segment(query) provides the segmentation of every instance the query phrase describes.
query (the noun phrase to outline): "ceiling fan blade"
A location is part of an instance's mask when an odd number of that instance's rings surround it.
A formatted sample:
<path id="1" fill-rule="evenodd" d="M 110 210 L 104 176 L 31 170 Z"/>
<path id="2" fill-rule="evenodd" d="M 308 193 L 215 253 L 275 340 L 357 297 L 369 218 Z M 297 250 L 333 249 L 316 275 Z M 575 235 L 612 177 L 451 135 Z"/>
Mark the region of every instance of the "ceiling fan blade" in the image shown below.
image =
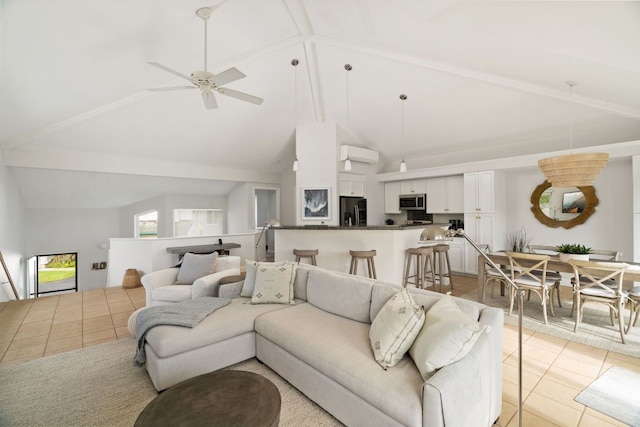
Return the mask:
<path id="1" fill-rule="evenodd" d="M 154 66 L 163 70 L 170 73 L 187 80 L 193 82 L 193 79 L 189 76 L 187 75 L 174 70 L 163 65 L 155 62 L 146 62 L 150 65 Z"/>
<path id="2" fill-rule="evenodd" d="M 222 86 L 226 84 L 246 77 L 246 75 L 234 67 L 232 67 L 216 75 L 211 80 L 218 86 Z"/>
<path id="3" fill-rule="evenodd" d="M 216 101 L 214 93 L 210 91 L 202 91 L 202 96 L 205 106 L 206 109 L 213 109 L 217 108 L 217 101 Z"/>
<path id="4" fill-rule="evenodd" d="M 150 88 L 146 89 L 146 90 L 154 92 L 171 91 L 179 90 L 192 89 L 197 89 L 197 87 L 193 86 L 177 86 L 173 87 L 166 87 Z"/>
<path id="5" fill-rule="evenodd" d="M 232 89 L 224 88 L 218 88 L 217 91 L 221 94 L 228 96 L 248 102 L 258 105 L 262 104 L 264 100 L 261 98 L 241 92 Z"/>

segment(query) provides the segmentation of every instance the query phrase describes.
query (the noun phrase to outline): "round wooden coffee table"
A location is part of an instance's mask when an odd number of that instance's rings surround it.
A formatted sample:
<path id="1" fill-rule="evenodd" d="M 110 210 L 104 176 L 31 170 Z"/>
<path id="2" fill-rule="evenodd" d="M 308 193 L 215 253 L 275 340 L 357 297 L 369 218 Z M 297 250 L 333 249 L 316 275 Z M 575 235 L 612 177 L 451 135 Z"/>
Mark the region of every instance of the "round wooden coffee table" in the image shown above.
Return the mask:
<path id="1" fill-rule="evenodd" d="M 276 386 L 269 380 L 255 373 L 235 370 L 226 370 L 205 374 L 182 382 L 162 392 L 144 408 L 134 424 L 139 427 L 146 426 L 172 425 L 189 426 L 277 426 L 279 422 L 281 402 L 280 394 Z"/>

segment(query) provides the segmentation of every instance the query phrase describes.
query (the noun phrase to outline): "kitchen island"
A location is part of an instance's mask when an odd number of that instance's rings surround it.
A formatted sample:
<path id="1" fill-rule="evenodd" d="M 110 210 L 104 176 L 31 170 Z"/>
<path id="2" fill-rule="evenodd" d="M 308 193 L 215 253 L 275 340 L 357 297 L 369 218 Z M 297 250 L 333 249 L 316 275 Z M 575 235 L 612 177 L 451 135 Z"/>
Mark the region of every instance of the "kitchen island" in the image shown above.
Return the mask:
<path id="1" fill-rule="evenodd" d="M 274 227 L 275 245 L 274 257 L 275 261 L 287 260 L 294 261 L 293 249 L 318 249 L 317 264 L 323 268 L 348 273 L 351 260 L 348 250 L 376 250 L 377 254 L 374 260 L 378 279 L 383 281 L 402 284 L 404 273 L 405 252 L 407 248 L 419 246 L 418 242 L 425 225 L 391 225 L 369 226 L 332 226 L 315 225 L 311 226 L 286 226 Z M 358 275 L 367 275 L 367 269 L 363 261 L 358 267 Z"/>

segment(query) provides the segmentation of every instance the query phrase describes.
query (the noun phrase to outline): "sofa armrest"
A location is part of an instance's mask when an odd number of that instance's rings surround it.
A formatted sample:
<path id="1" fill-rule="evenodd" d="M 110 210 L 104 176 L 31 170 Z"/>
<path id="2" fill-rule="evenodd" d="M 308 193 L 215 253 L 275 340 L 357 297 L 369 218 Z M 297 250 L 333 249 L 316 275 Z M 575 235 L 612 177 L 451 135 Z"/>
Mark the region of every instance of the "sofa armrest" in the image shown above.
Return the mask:
<path id="1" fill-rule="evenodd" d="M 218 296 L 222 298 L 230 298 L 239 297 L 245 280 L 242 280 L 237 282 L 225 284 L 220 285 L 218 289 Z"/>
<path id="2" fill-rule="evenodd" d="M 240 275 L 240 268 L 231 268 L 229 269 L 214 273 L 200 278 L 193 282 L 192 293 L 191 299 L 193 299 L 204 296 L 208 296 L 213 297 L 218 296 L 218 287 L 222 278 L 229 276 Z"/>
<path id="3" fill-rule="evenodd" d="M 164 269 L 143 275 L 141 279 L 141 284 L 144 286 L 146 295 L 146 306 L 151 306 L 152 299 L 151 295 L 154 289 L 158 288 L 158 287 L 171 285 L 176 282 L 179 270 L 178 266 L 173 268 Z"/>
<path id="4" fill-rule="evenodd" d="M 448 425 L 492 425 L 500 415 L 502 402 L 502 345 L 504 312 L 496 308 L 485 308 L 481 311 L 479 321 L 491 327 L 490 331 L 481 335 L 467 356 L 457 362 L 442 368 L 424 383 L 422 389 L 423 411 L 423 425 L 443 426 Z M 459 408 L 466 408 L 462 412 Z"/>

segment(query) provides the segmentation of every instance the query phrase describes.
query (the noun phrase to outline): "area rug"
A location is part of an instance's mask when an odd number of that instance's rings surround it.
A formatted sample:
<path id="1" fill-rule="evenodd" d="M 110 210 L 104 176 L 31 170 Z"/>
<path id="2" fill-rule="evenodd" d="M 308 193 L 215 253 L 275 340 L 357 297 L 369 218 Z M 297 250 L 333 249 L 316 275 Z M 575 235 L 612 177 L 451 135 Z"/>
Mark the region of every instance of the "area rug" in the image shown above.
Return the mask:
<path id="1" fill-rule="evenodd" d="M 574 332 L 575 318 L 570 316 L 572 304 L 570 297 L 562 297 L 562 308 L 558 307 L 557 301 L 554 305 L 555 317 L 547 310 L 548 324 L 544 324 L 542 308 L 539 297 L 532 293 L 530 301 L 524 300 L 523 328 L 566 339 L 572 341 L 607 350 L 640 358 L 640 326 L 631 328 L 630 333 L 625 336 L 626 344 L 622 344 L 616 318 L 614 327 L 611 323 L 608 308 L 601 304 L 588 303 L 584 308 L 583 319 L 577 332 Z M 505 311 L 505 323 L 518 325 L 517 301 L 514 302 L 513 315 L 508 315 L 509 307 L 509 297 L 500 295 L 497 286 L 496 291 L 492 298 L 488 288 L 483 303 L 490 306 L 501 308 Z M 478 301 L 478 292 L 476 290 L 462 295 L 461 298 Z M 628 319 L 628 311 L 626 308 L 624 312 L 625 326 Z M 563 294 L 567 293 L 568 289 L 563 289 Z"/>
<path id="2" fill-rule="evenodd" d="M 581 392 L 575 397 L 575 401 L 629 425 L 634 426 L 640 426 L 640 401 L 637 396 L 640 385 L 640 374 L 619 367 L 613 366 Z"/>
<path id="3" fill-rule="evenodd" d="M 0 366 L 0 426 L 132 426 L 138 415 L 157 394 L 144 368 L 132 367 L 132 360 L 135 353 L 135 341 L 133 337 L 20 363 Z M 342 424 L 267 367 L 261 364 L 254 358 L 229 368 L 258 373 L 272 381 L 279 389 L 282 401 L 280 426 L 338 426 Z"/>

